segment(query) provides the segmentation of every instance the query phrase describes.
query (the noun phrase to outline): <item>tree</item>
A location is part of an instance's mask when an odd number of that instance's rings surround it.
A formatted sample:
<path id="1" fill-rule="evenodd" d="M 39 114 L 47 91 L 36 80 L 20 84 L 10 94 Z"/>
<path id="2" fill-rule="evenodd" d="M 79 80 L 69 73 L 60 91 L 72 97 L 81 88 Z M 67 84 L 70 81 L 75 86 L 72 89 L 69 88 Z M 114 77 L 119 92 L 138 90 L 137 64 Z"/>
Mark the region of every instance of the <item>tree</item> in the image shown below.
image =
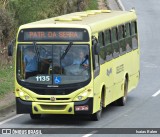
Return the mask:
<path id="1" fill-rule="evenodd" d="M 61 15 L 65 13 L 71 12 L 76 10 L 75 6 L 76 6 L 75 4 L 77 0 L 65 0 L 67 1 L 61 0 L 11 0 L 9 4 L 9 8 L 13 14 L 13 15 L 15 18 L 15 19 L 19 26 L 20 25 L 28 23 L 39 20 L 56 16 Z M 72 10 L 73 9 L 75 10 Z"/>
<path id="2" fill-rule="evenodd" d="M 7 6 L 9 2 L 9 0 L 1 0 L 0 3 L 0 8 L 6 9 Z"/>

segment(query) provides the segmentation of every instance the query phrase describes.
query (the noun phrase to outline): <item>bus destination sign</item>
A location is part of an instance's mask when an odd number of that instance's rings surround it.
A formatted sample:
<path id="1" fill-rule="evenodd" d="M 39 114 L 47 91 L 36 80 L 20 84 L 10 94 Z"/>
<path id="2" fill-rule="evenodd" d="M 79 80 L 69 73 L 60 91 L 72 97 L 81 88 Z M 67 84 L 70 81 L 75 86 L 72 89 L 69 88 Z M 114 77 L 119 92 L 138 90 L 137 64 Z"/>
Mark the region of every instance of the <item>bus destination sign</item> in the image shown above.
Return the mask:
<path id="1" fill-rule="evenodd" d="M 52 42 L 57 41 L 89 41 L 89 38 L 87 30 L 83 29 L 59 29 L 55 28 L 57 29 L 29 29 L 21 30 L 19 34 L 18 40 L 21 42 L 27 42 L 38 41 L 36 42 L 41 41 L 39 42 L 48 41 L 54 41 Z"/>

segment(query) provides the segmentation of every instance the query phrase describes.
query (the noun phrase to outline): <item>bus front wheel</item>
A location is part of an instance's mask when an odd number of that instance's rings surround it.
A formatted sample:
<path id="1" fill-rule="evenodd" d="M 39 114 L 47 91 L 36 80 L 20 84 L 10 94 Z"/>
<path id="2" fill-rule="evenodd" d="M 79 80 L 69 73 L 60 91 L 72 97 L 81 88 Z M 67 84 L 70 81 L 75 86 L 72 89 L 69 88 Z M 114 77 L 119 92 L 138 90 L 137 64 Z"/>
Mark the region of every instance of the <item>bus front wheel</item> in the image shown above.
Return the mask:
<path id="1" fill-rule="evenodd" d="M 31 119 L 36 119 L 34 120 L 39 119 L 41 118 L 41 114 L 30 114 Z"/>
<path id="2" fill-rule="evenodd" d="M 102 113 L 102 107 L 103 101 L 102 103 L 102 99 L 101 97 L 100 106 L 100 110 L 97 112 L 93 114 L 91 114 L 91 119 L 94 121 L 99 121 L 101 119 Z"/>

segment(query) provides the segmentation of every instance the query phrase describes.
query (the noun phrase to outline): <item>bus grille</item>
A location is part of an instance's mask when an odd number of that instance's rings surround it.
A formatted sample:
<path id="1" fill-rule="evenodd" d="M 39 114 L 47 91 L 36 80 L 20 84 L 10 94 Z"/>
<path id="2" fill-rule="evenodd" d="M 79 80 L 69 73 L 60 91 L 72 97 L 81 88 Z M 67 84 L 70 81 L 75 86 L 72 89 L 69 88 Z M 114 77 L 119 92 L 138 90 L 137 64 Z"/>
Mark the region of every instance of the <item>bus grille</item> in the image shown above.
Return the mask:
<path id="1" fill-rule="evenodd" d="M 44 110 L 64 110 L 66 107 L 66 105 L 42 105 L 41 103 L 40 107 Z"/>
<path id="2" fill-rule="evenodd" d="M 69 100 L 71 98 L 56 98 L 56 100 Z M 50 98 L 37 98 L 37 100 L 50 100 Z"/>
<path id="3" fill-rule="evenodd" d="M 37 94 L 42 95 L 67 95 L 77 90 L 79 88 L 59 88 L 55 89 L 57 88 L 52 89 L 46 88 L 28 88 L 28 89 Z"/>

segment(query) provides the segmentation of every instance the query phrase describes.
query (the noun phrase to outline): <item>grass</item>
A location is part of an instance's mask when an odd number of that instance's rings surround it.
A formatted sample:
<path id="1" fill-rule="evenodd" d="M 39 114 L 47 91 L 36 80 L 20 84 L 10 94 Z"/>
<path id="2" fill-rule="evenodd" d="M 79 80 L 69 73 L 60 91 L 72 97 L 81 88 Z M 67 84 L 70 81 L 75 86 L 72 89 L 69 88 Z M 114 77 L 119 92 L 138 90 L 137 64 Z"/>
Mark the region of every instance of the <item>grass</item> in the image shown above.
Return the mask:
<path id="1" fill-rule="evenodd" d="M 13 92 L 14 88 L 14 69 L 11 67 L 7 67 L 3 68 L 0 68 L 0 98 L 1 98 L 6 94 L 10 92 Z"/>

